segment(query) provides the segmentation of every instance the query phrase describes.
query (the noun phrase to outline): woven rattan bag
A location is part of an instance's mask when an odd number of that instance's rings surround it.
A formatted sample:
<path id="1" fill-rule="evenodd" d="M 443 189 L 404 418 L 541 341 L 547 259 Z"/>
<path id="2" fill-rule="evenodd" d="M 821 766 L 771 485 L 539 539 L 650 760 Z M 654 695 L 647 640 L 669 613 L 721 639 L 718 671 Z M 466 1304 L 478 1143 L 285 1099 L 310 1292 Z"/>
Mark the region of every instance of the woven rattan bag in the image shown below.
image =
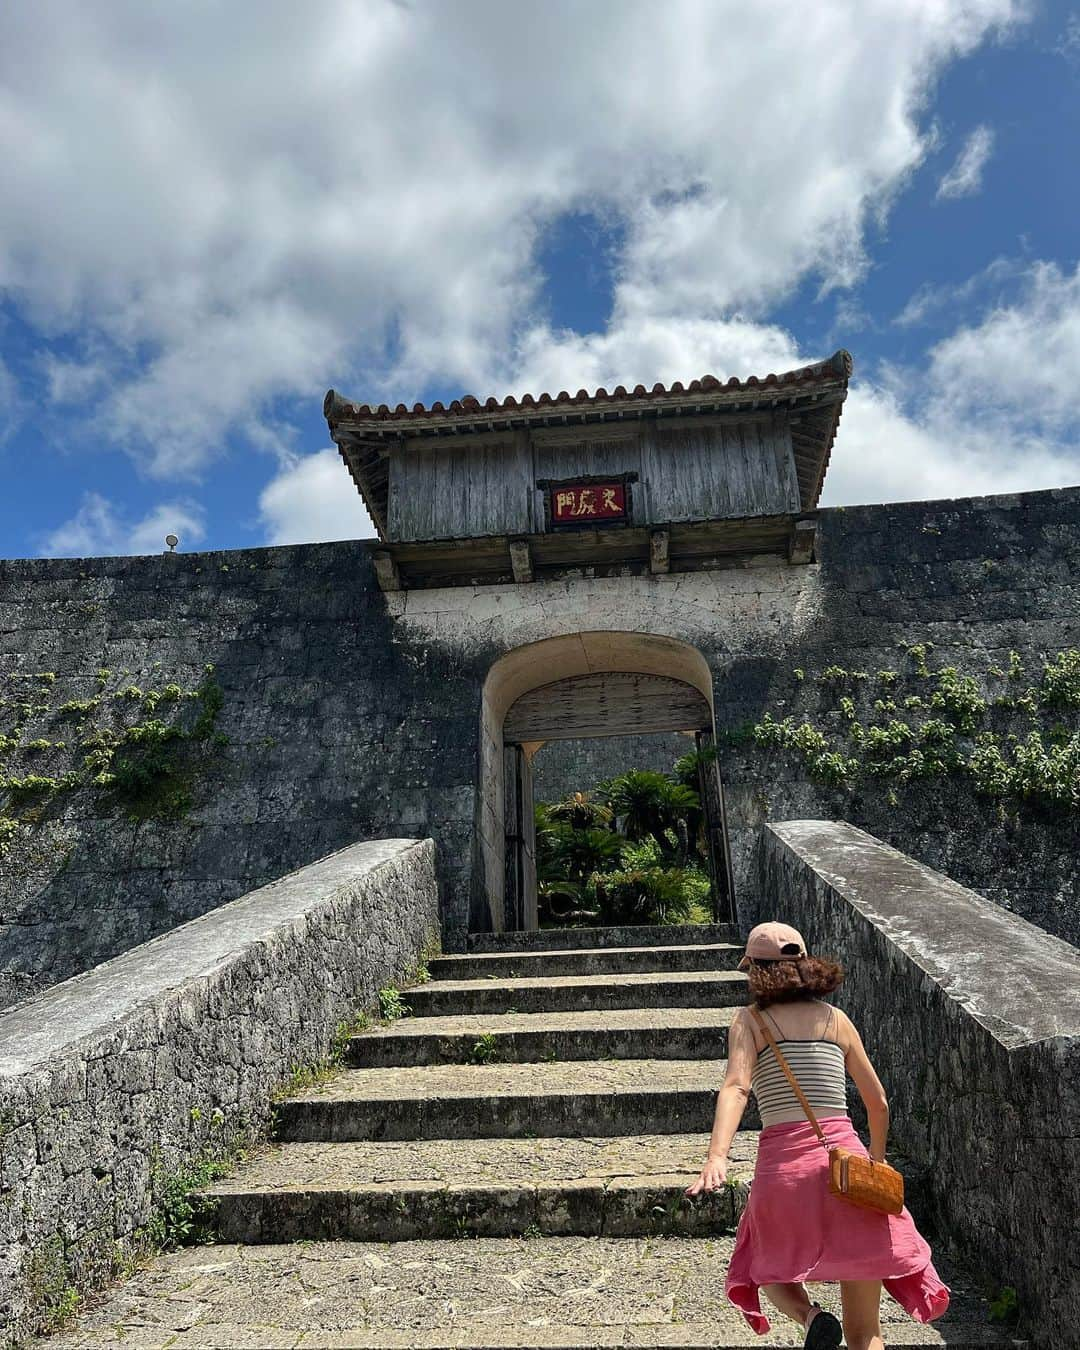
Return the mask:
<path id="1" fill-rule="evenodd" d="M 831 1193 L 861 1207 L 868 1208 L 887 1214 L 900 1215 L 904 1204 L 904 1184 L 902 1174 L 885 1162 L 878 1162 L 840 1147 L 830 1146 L 805 1095 L 775 1039 L 756 1006 L 751 1006 L 750 1010 L 796 1095 L 810 1123 L 829 1157 L 829 1188 Z"/>

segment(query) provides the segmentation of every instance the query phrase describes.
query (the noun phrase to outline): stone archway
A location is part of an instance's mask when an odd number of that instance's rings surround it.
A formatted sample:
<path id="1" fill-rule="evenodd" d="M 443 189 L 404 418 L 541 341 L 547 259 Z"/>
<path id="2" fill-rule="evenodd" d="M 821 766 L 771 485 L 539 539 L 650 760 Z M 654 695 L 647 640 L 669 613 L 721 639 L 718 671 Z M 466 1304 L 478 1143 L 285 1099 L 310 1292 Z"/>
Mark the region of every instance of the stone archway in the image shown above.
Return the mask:
<path id="1" fill-rule="evenodd" d="M 548 739 L 637 734 L 660 730 L 692 731 L 703 745 L 713 744 L 713 693 L 711 672 L 703 655 L 687 643 L 654 634 L 626 631 L 600 631 L 551 637 L 513 649 L 494 663 L 485 681 L 482 700 L 476 874 L 480 914 L 489 916 L 490 926 L 536 928 L 536 888 L 533 850 L 531 760 L 536 749 Z M 720 780 L 713 765 L 701 787 L 708 818 L 714 879 L 727 915 L 734 911 Z"/>

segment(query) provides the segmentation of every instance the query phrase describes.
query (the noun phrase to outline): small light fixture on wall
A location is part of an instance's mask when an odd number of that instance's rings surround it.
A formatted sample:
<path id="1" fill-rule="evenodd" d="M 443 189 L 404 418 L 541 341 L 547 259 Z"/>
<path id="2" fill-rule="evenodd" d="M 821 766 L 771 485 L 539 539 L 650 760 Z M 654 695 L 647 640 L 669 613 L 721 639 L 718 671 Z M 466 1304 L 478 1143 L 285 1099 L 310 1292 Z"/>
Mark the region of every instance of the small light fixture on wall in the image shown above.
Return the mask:
<path id="1" fill-rule="evenodd" d="M 168 546 L 170 552 L 174 551 L 179 541 L 177 535 L 170 533 L 165 537 L 165 541 Z"/>

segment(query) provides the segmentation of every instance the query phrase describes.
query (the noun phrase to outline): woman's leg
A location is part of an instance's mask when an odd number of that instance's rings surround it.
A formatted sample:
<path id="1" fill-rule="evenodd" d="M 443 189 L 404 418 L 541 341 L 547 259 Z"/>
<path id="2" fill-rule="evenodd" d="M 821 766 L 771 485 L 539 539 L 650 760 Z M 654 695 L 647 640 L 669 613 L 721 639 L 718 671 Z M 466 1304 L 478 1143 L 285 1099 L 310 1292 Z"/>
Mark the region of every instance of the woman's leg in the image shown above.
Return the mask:
<path id="1" fill-rule="evenodd" d="M 843 1327 L 848 1350 L 884 1350 L 884 1342 L 881 1336 L 880 1315 L 881 1281 L 843 1281 L 840 1286 L 841 1290 Z"/>
<path id="2" fill-rule="evenodd" d="M 806 1319 L 811 1309 L 812 1305 L 804 1285 L 800 1283 L 779 1283 L 760 1286 L 762 1291 L 773 1305 L 782 1313 L 798 1322 L 800 1326 L 806 1327 Z"/>

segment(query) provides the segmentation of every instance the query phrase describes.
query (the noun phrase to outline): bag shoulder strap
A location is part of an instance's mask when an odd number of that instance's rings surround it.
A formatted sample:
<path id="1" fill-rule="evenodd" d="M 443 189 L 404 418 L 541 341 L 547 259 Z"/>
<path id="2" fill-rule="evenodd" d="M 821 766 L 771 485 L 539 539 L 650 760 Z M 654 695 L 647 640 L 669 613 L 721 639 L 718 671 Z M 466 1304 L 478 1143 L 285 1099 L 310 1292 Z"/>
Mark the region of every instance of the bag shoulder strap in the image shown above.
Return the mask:
<path id="1" fill-rule="evenodd" d="M 785 1057 L 780 1050 L 776 1040 L 756 1005 L 751 1003 L 750 1011 L 766 1039 L 781 1068 L 788 1080 L 800 1104 L 823 1147 L 828 1151 L 830 1146 L 807 1099 Z"/>

